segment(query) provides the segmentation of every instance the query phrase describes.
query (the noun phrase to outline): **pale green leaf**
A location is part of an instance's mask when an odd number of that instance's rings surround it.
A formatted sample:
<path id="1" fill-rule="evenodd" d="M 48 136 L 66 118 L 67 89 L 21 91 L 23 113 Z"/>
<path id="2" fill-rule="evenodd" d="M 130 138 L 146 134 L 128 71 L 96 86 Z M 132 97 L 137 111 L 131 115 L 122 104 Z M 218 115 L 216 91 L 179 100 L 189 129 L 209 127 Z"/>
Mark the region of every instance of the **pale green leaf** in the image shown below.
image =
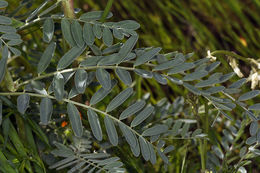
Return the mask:
<path id="1" fill-rule="evenodd" d="M 21 39 L 21 36 L 19 34 L 13 33 L 5 33 L 7 34 L 3 34 L 2 37 L 1 35 L 2 39 L 11 40 L 17 39 Z"/>
<path id="2" fill-rule="evenodd" d="M 14 27 L 10 26 L 0 25 L 0 32 L 5 33 L 15 33 L 16 31 L 16 29 Z"/>
<path id="3" fill-rule="evenodd" d="M 131 123 L 131 127 L 134 127 L 140 124 L 152 114 L 154 110 L 154 107 L 152 106 L 148 106 L 143 110 L 135 117 Z"/>
<path id="4" fill-rule="evenodd" d="M 18 95 L 17 102 L 17 107 L 18 111 L 22 114 L 25 114 L 25 112 L 29 106 L 30 98 L 31 97 L 27 94 L 23 94 L 19 96 Z"/>
<path id="5" fill-rule="evenodd" d="M 86 46 L 81 47 L 81 48 L 76 46 L 74 47 L 67 52 L 67 53 L 63 55 L 61 59 L 59 61 L 57 67 L 58 70 L 63 69 L 69 66 L 75 59 L 81 55 L 86 48 Z"/>
<path id="6" fill-rule="evenodd" d="M 133 88 L 128 88 L 122 91 L 115 97 L 113 99 L 108 105 L 106 109 L 106 112 L 109 112 L 113 110 L 125 102 L 127 98 L 128 99 L 131 96 L 133 92 Z"/>
<path id="7" fill-rule="evenodd" d="M 183 83 L 183 86 L 190 91 L 196 95 L 201 95 L 201 91 L 193 86 L 187 83 Z"/>
<path id="8" fill-rule="evenodd" d="M 84 93 L 86 88 L 87 84 L 88 75 L 86 71 L 82 69 L 80 69 L 76 71 L 74 79 L 75 85 L 76 88 L 79 93 Z"/>
<path id="9" fill-rule="evenodd" d="M 42 125 L 48 125 L 49 122 L 51 118 L 53 110 L 53 105 L 51 99 L 47 98 L 42 98 L 40 105 L 40 120 Z"/>
<path id="10" fill-rule="evenodd" d="M 15 40 L 11 40 L 7 42 L 7 45 L 12 46 L 18 45 L 22 43 L 24 41 L 20 39 L 13 39 Z"/>
<path id="11" fill-rule="evenodd" d="M 96 38 L 100 39 L 102 36 L 102 30 L 100 26 L 101 25 L 95 24 L 94 24 L 93 28 L 93 32 L 96 37 Z"/>
<path id="12" fill-rule="evenodd" d="M 137 30 L 140 26 L 140 24 L 135 21 L 131 20 L 124 20 L 119 22 L 115 25 L 121 28 L 127 29 L 130 30 Z"/>
<path id="13" fill-rule="evenodd" d="M 167 79 L 171 81 L 171 82 L 176 84 L 181 85 L 183 84 L 183 81 L 179 79 L 174 77 L 166 76 Z"/>
<path id="14" fill-rule="evenodd" d="M 97 63 L 103 58 L 105 57 L 101 56 L 91 56 L 93 57 L 89 57 L 85 60 L 80 63 L 81 68 L 82 67 L 97 66 Z"/>
<path id="15" fill-rule="evenodd" d="M 150 128 L 145 130 L 142 134 L 142 136 L 152 136 L 161 134 L 167 132 L 168 128 L 168 126 L 164 125 L 156 125 Z"/>
<path id="16" fill-rule="evenodd" d="M 152 78 L 153 77 L 153 73 L 152 72 L 141 69 L 135 69 L 134 72 L 140 76 L 144 78 Z"/>
<path id="17" fill-rule="evenodd" d="M 257 135 L 256 134 L 258 130 L 258 122 L 256 121 L 252 121 L 250 125 L 249 131 L 251 136 Z"/>
<path id="18" fill-rule="evenodd" d="M 71 30 L 72 36 L 78 47 L 83 47 L 85 43 L 84 44 L 83 35 L 82 27 L 78 21 L 74 20 L 71 25 Z"/>
<path id="19" fill-rule="evenodd" d="M 167 79 L 162 75 L 158 73 L 154 72 L 153 75 L 153 76 L 157 82 L 163 85 L 166 85 L 167 83 Z"/>
<path id="20" fill-rule="evenodd" d="M 173 60 L 168 61 L 160 64 L 156 66 L 155 67 L 153 70 L 156 71 L 169 69 L 182 64 L 183 62 L 184 64 L 185 59 L 183 55 L 184 54 L 178 53 Z"/>
<path id="21" fill-rule="evenodd" d="M 115 28 L 114 27 L 113 32 L 114 37 L 120 40 L 122 40 L 124 37 L 122 30 Z"/>
<path id="22" fill-rule="evenodd" d="M 145 105 L 145 101 L 141 100 L 142 101 L 139 101 L 133 104 L 123 111 L 120 115 L 119 119 L 121 120 L 125 119 L 141 110 Z"/>
<path id="23" fill-rule="evenodd" d="M 12 23 L 12 19 L 8 17 L 0 15 L 0 24 L 7 25 L 13 24 Z"/>
<path id="24" fill-rule="evenodd" d="M 132 83 L 132 79 L 130 73 L 126 70 L 117 68 L 116 71 L 116 73 L 119 78 L 125 85 L 130 86 Z"/>
<path id="25" fill-rule="evenodd" d="M 134 66 L 137 66 L 145 63 L 149 61 L 157 54 L 161 51 L 161 48 L 154 48 L 150 50 L 141 55 L 142 56 L 137 57 L 136 62 L 135 60 Z"/>
<path id="26" fill-rule="evenodd" d="M 254 91 L 250 91 L 241 95 L 238 99 L 238 101 L 245 101 L 253 98 L 259 95 L 260 94 L 260 90 L 252 90 Z"/>
<path id="27" fill-rule="evenodd" d="M 101 141 L 102 139 L 102 132 L 100 122 L 98 116 L 95 111 L 94 111 L 90 109 L 88 109 L 87 115 L 88 113 L 88 118 L 91 129 L 93 133 L 93 134 L 98 141 Z"/>
<path id="28" fill-rule="evenodd" d="M 250 108 L 247 109 L 252 110 L 260 110 L 260 103 L 255 104 L 248 107 Z"/>
<path id="29" fill-rule="evenodd" d="M 57 100 L 60 101 L 63 99 L 65 91 L 64 90 L 64 78 L 62 74 L 61 73 L 57 73 L 54 77 L 53 82 L 54 95 Z"/>
<path id="30" fill-rule="evenodd" d="M 88 23 L 85 23 L 83 27 L 83 36 L 84 40 L 87 45 L 93 45 L 93 44 L 95 40 L 95 34 L 94 36 L 92 25 Z"/>
<path id="31" fill-rule="evenodd" d="M 139 140 L 141 151 L 143 157 L 147 162 L 150 158 L 150 152 L 149 147 L 146 141 L 143 137 L 139 136 Z"/>
<path id="32" fill-rule="evenodd" d="M 183 72 L 191 69 L 195 67 L 195 64 L 193 63 L 184 63 L 182 64 L 181 64 L 177 66 L 176 66 L 169 70 L 167 74 L 171 75 L 169 74 L 175 74 Z"/>
<path id="33" fill-rule="evenodd" d="M 105 116 L 104 120 L 107 133 L 108 134 L 109 140 L 110 141 L 112 145 L 117 146 L 118 144 L 118 135 L 116 130 L 115 125 L 112 119 L 107 116 Z"/>
<path id="34" fill-rule="evenodd" d="M 118 63 L 122 62 L 132 50 L 134 47 L 138 39 L 138 35 L 132 35 L 124 44 L 121 48 L 118 53 L 119 55 L 118 54 L 119 58 Z"/>
<path id="35" fill-rule="evenodd" d="M 49 43 L 52 39 L 54 32 L 54 22 L 52 18 L 48 18 L 44 21 L 43 28 L 43 41 Z"/>
<path id="36" fill-rule="evenodd" d="M 110 75 L 106 70 L 102 68 L 98 68 L 96 71 L 96 77 L 99 82 L 105 90 L 109 90 L 111 87 L 111 80 Z"/>
<path id="37" fill-rule="evenodd" d="M 154 165 L 156 163 L 157 157 L 156 159 L 156 154 L 153 148 L 153 145 L 150 143 L 148 143 L 148 145 L 150 153 L 150 159 L 149 159 L 152 164 Z"/>
<path id="38" fill-rule="evenodd" d="M 80 16 L 80 20 L 88 21 L 99 20 L 101 19 L 102 15 L 104 12 L 102 11 L 93 11 L 85 13 Z M 110 11 L 106 17 L 106 19 L 108 19 L 112 17 L 113 15 Z"/>
<path id="39" fill-rule="evenodd" d="M 246 78 L 243 78 L 231 84 L 228 88 L 240 88 L 245 82 L 246 84 Z"/>
<path id="40" fill-rule="evenodd" d="M 1 0 L 0 3 L 0 8 L 4 8 L 8 6 L 8 2 L 7 2 L 3 0 Z"/>
<path id="41" fill-rule="evenodd" d="M 122 123 L 119 123 L 119 126 L 123 134 L 123 135 L 128 143 L 131 147 L 135 147 L 137 146 L 137 142 L 135 134 L 128 128 L 130 127 L 128 127 Z"/>
<path id="42" fill-rule="evenodd" d="M 201 71 L 196 71 L 192 73 L 188 74 L 184 76 L 183 81 L 191 81 L 199 79 L 206 76 L 207 74 L 208 76 L 208 72 L 203 70 L 199 70 Z"/>
<path id="43" fill-rule="evenodd" d="M 61 22 L 61 28 L 63 36 L 69 45 L 72 47 L 76 46 L 76 44 L 72 36 L 70 22 L 68 19 L 62 19 Z"/>
<path id="44" fill-rule="evenodd" d="M 16 48 L 12 47 L 9 46 L 10 51 L 14 54 L 14 55 L 19 56 L 21 55 L 21 51 Z"/>
<path id="45" fill-rule="evenodd" d="M 110 46 L 113 44 L 113 37 L 112 33 L 109 28 L 105 27 L 103 30 L 103 35 L 102 33 L 103 39 L 103 41 L 105 45 L 109 47 Z"/>
<path id="46" fill-rule="evenodd" d="M 56 44 L 57 43 L 54 42 L 50 43 L 48 47 L 47 47 L 42 55 L 37 67 L 37 72 L 40 73 L 44 72 L 49 65 L 53 56 L 54 56 L 54 53 L 56 48 Z"/>
<path id="47" fill-rule="evenodd" d="M 105 98 L 112 90 L 117 83 L 117 82 L 116 80 L 112 80 L 111 83 L 111 88 L 108 90 L 103 89 L 105 88 L 101 88 L 91 97 L 90 104 L 90 105 L 94 105 L 96 104 Z"/>

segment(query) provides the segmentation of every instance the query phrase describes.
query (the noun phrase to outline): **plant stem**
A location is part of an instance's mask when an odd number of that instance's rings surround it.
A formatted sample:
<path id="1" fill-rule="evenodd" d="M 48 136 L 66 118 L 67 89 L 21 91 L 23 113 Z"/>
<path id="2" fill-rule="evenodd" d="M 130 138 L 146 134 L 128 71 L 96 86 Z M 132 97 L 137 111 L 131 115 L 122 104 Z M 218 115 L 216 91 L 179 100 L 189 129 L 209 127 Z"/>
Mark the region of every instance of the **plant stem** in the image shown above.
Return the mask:
<path id="1" fill-rule="evenodd" d="M 74 12 L 74 7 L 73 0 L 63 0 L 62 3 L 64 14 L 67 18 L 73 18 L 75 17 Z"/>
<path id="2" fill-rule="evenodd" d="M 222 54 L 235 57 L 240 60 L 244 61 L 245 62 L 252 62 L 249 60 L 254 58 L 247 58 L 239 55 L 233 52 L 222 50 L 218 50 L 211 52 L 212 57 L 214 55 Z"/>

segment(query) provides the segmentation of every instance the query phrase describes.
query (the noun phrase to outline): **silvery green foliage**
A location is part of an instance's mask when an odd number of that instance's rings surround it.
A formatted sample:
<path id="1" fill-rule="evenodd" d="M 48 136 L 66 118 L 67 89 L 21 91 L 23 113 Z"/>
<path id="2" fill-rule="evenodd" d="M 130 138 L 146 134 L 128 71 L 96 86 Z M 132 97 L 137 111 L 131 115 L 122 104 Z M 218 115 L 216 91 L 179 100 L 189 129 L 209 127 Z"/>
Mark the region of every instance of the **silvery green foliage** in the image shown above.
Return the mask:
<path id="1" fill-rule="evenodd" d="M 25 94 L 18 97 L 18 111 L 24 115 L 28 109 L 30 98 L 26 91 L 36 93 L 40 96 L 48 98 L 41 101 L 40 108 L 40 118 L 43 125 L 48 125 L 56 106 L 49 99 L 57 100 L 54 102 L 66 105 L 71 127 L 76 137 L 81 138 L 86 127 L 80 116 L 79 107 L 87 110 L 88 123 L 93 135 L 98 142 L 104 141 L 104 135 L 113 146 L 119 145 L 119 138 L 123 136 L 135 157 L 142 156 L 144 160 L 156 164 L 157 154 L 166 165 L 169 164 L 168 153 L 173 150 L 175 146 L 165 146 L 165 141 L 161 137 L 188 139 L 203 138 L 207 136 L 201 129 L 190 130 L 196 121 L 192 119 L 180 119 L 170 123 L 148 123 L 157 113 L 158 105 L 151 105 L 146 99 L 135 100 L 134 82 L 136 75 L 149 80 L 156 80 L 159 84 L 166 85 L 170 83 L 186 89 L 196 97 L 207 100 L 211 109 L 231 120 L 233 119 L 227 113 L 240 106 L 251 121 L 250 130 L 251 137 L 247 141 L 248 146 L 256 143 L 260 135 L 256 122 L 258 118 L 252 112 L 260 109 L 259 103 L 248 107 L 245 102 L 259 95 L 260 91 L 256 90 L 241 94 L 241 87 L 245 82 L 245 78 L 227 86 L 222 85 L 234 76 L 233 72 L 225 74 L 213 71 L 221 65 L 220 61 L 212 62 L 207 58 L 203 58 L 196 61 L 192 59 L 193 53 L 186 54 L 175 52 L 163 54 L 160 47 L 140 48 L 135 48 L 139 37 L 136 31 L 140 26 L 137 22 L 130 20 L 115 22 L 99 22 L 103 12 L 99 11 L 83 13 L 79 18 L 69 19 L 62 16 L 47 14 L 57 6 L 51 6 L 40 14 L 40 10 L 47 4 L 45 2 L 28 17 L 26 21 L 31 21 L 37 16 L 43 20 L 43 40 L 46 44 L 46 48 L 43 53 L 37 67 L 37 71 L 42 78 L 36 78 L 42 81 L 43 85 L 38 81 L 31 81 L 27 86 L 31 90 L 26 90 Z M 66 158 L 49 167 L 59 169 L 70 167 L 70 172 L 90 170 L 89 171 L 103 170 L 109 172 L 124 171 L 117 157 L 108 158 L 108 154 L 103 153 L 87 154 L 80 150 L 74 150 L 64 145 L 56 143 L 57 148 L 52 154 Z M 19 50 L 11 46 L 17 45 L 21 39 L 15 28 L 11 26 L 11 19 L 0 15 L 0 32 L 4 33 L 1 37 L 0 43 L 5 44 L 2 49 L 2 57 L 0 65 L 0 82 L 4 76 L 9 50 L 19 57 Z M 56 67 L 51 66 L 51 61 L 55 54 L 56 48 L 60 43 L 55 34 L 55 23 L 61 26 L 61 32 L 69 49 L 59 60 Z M 94 83 L 100 86 L 90 98 L 90 104 L 79 103 L 71 99 L 88 91 L 90 86 Z M 52 78 L 49 88 L 44 85 L 44 75 L 52 69 L 52 73 L 47 77 Z M 174 115 L 177 111 L 169 112 L 166 105 L 159 113 L 163 117 L 168 114 Z M 224 154 L 214 145 L 212 151 L 221 159 Z M 100 104 L 108 95 L 112 98 L 106 106 Z M 120 80 L 123 84 L 124 89 L 117 93 L 115 88 L 119 88 Z M 96 40 L 104 41 L 102 47 L 96 44 Z M 74 87 L 69 87 L 68 83 L 70 79 Z M 109 12 L 107 19 L 111 18 L 113 14 Z M 87 150 L 90 143 L 86 142 Z M 174 111 L 179 107 L 173 106 Z"/>

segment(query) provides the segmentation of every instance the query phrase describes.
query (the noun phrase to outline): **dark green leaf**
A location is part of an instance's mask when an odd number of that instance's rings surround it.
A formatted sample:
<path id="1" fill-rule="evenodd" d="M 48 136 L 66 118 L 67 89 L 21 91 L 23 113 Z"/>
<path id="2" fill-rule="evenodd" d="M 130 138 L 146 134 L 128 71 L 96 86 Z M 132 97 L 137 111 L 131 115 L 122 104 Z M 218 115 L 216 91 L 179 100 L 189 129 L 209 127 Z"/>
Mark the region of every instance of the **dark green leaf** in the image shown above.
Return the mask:
<path id="1" fill-rule="evenodd" d="M 196 95 L 201 95 L 201 91 L 193 86 L 187 83 L 183 83 L 183 86 L 190 91 Z"/>
<path id="2" fill-rule="evenodd" d="M 88 23 L 85 23 L 83 27 L 83 36 L 84 40 L 87 45 L 93 45 L 93 44 L 95 40 L 95 34 L 94 36 L 92 25 Z"/>
<path id="3" fill-rule="evenodd" d="M 47 47 L 42 55 L 37 67 L 37 72 L 40 73 L 44 72 L 50 63 L 52 58 L 54 55 L 55 50 L 56 46 L 56 43 L 55 42 L 51 42 L 53 43 L 49 43 L 51 44 Z"/>
<path id="4" fill-rule="evenodd" d="M 251 145 L 255 143 L 256 141 L 256 136 L 252 136 L 248 138 L 247 137 L 246 143 L 247 145 Z"/>
<path id="5" fill-rule="evenodd" d="M 74 132 L 76 136 L 81 137 L 83 133 L 83 128 L 81 120 L 80 114 L 78 110 L 74 104 L 70 103 L 68 103 L 67 106 L 67 110 L 71 125 Z"/>
<path id="6" fill-rule="evenodd" d="M 47 42 L 48 43 L 51 41 L 54 33 L 54 22 L 52 18 L 47 18 L 44 23 L 43 26 L 43 41 Z"/>
<path id="7" fill-rule="evenodd" d="M 62 19 L 61 22 L 61 28 L 63 36 L 67 42 L 72 47 L 76 46 L 76 44 L 72 36 L 71 29 L 70 25 L 71 25 L 69 21 L 70 20 L 64 19 Z"/>
<path id="8" fill-rule="evenodd" d="M 196 84 L 195 87 L 199 87 L 198 88 L 211 86 L 215 84 L 216 84 L 217 81 L 213 79 L 206 79 L 208 80 L 203 80 Z"/>
<path id="9" fill-rule="evenodd" d="M 125 102 L 125 100 L 129 98 L 132 94 L 133 92 L 133 88 L 128 88 L 126 89 L 121 92 L 115 97 L 113 99 L 108 105 L 106 109 L 106 112 L 109 112 L 113 110 Z"/>
<path id="10" fill-rule="evenodd" d="M 215 62 L 209 65 L 204 69 L 209 72 L 210 72 L 217 68 L 221 63 L 218 61 Z"/>
<path id="11" fill-rule="evenodd" d="M 8 25 L 12 24 L 12 19 L 8 17 L 0 15 L 0 24 Z"/>
<path id="12" fill-rule="evenodd" d="M 188 74 L 184 76 L 183 81 L 191 81 L 199 79 L 206 76 L 208 73 L 207 71 L 202 70 L 200 71 L 196 71 L 192 73 Z"/>
<path id="13" fill-rule="evenodd" d="M 118 53 L 113 53 L 115 54 L 108 55 L 101 59 L 98 63 L 99 66 L 112 65 L 114 65 L 118 63 L 118 57 L 119 59 Z"/>
<path id="14" fill-rule="evenodd" d="M 72 36 L 78 47 L 83 47 L 85 43 L 84 44 L 83 35 L 82 27 L 78 21 L 74 20 L 71 25 L 71 30 Z"/>
<path id="15" fill-rule="evenodd" d="M 143 110 L 135 117 L 131 123 L 131 127 L 134 127 L 138 125 L 144 121 L 146 119 L 153 113 L 154 109 L 154 107 L 152 106 L 148 106 Z"/>
<path id="16" fill-rule="evenodd" d="M 98 68 L 96 71 L 96 77 L 99 82 L 105 90 L 109 90 L 111 87 L 111 80 L 110 75 L 106 70 L 102 68 Z"/>
<path id="17" fill-rule="evenodd" d="M 86 88 L 87 84 L 88 75 L 86 71 L 82 69 L 80 69 L 76 71 L 74 80 L 75 82 L 75 86 L 78 92 L 80 93 L 84 93 Z"/>
<path id="18" fill-rule="evenodd" d="M 246 84 L 246 78 L 243 78 L 231 84 L 228 88 L 240 88 L 245 82 Z"/>
<path id="19" fill-rule="evenodd" d="M 252 90 L 254 91 L 250 91 L 246 93 L 245 93 L 238 98 L 238 101 L 245 101 L 253 98 L 259 95 L 260 94 L 260 90 Z"/>
<path id="20" fill-rule="evenodd" d="M 248 107 L 250 108 L 247 109 L 252 110 L 260 110 L 260 103 L 255 104 Z"/>
<path id="21" fill-rule="evenodd" d="M 153 76 L 157 82 L 163 85 L 166 85 L 167 83 L 167 79 L 162 75 L 158 73 L 154 72 L 153 75 Z"/>
<path id="22" fill-rule="evenodd" d="M 161 70 L 164 70 L 169 69 L 182 64 L 185 60 L 184 56 L 182 55 L 184 54 L 178 53 L 174 59 L 170 61 L 165 62 L 154 67 L 156 68 L 152 69 L 155 71 Z"/>
<path id="23" fill-rule="evenodd" d="M 175 74 L 183 72 L 191 69 L 195 67 L 195 64 L 193 63 L 183 63 L 183 64 L 176 66 L 168 71 L 169 76 L 171 74 Z"/>
<path id="24" fill-rule="evenodd" d="M 125 85 L 130 86 L 132 83 L 132 79 L 130 73 L 126 70 L 117 68 L 116 71 L 116 73 L 119 78 Z"/>
<path id="25" fill-rule="evenodd" d="M 18 48 L 11 47 L 9 46 L 10 51 L 15 55 L 18 56 L 22 55 L 21 54 L 20 50 L 16 49 Z"/>
<path id="26" fill-rule="evenodd" d="M 129 128 L 130 127 L 128 127 L 122 123 L 119 123 L 119 126 L 123 134 L 123 135 L 126 139 L 126 140 L 131 147 L 132 148 L 133 146 L 133 148 L 137 146 L 137 142 L 138 142 L 135 135 Z"/>
<path id="27" fill-rule="evenodd" d="M 8 2 L 7 2 L 3 0 L 1 0 L 0 3 L 0 8 L 4 8 L 8 6 Z"/>
<path id="28" fill-rule="evenodd" d="M 182 137 L 183 139 L 186 135 L 187 136 L 188 131 L 190 127 L 190 124 L 189 123 L 185 123 L 180 133 L 180 134 Z"/>
<path id="29" fill-rule="evenodd" d="M 118 136 L 113 120 L 107 116 L 106 115 L 104 119 L 106 130 L 109 138 L 109 142 L 110 141 L 112 145 L 117 146 L 118 144 Z"/>
<path id="30" fill-rule="evenodd" d="M 11 40 L 7 42 L 7 45 L 12 46 L 18 45 L 22 43 L 24 41 L 20 39 L 13 39 L 15 40 Z"/>
<path id="31" fill-rule="evenodd" d="M 48 125 L 49 122 L 51 118 L 53 110 L 53 105 L 51 99 L 47 98 L 43 98 L 41 101 L 40 106 L 40 120 L 42 125 Z"/>
<path id="32" fill-rule="evenodd" d="M 97 113 L 90 109 L 88 109 L 88 113 L 87 111 L 89 123 L 94 136 L 95 136 L 96 139 L 100 141 L 102 140 L 102 132 L 99 119 Z"/>
<path id="33" fill-rule="evenodd" d="M 158 154 L 166 165 L 167 163 L 168 165 L 169 161 L 167 157 L 164 153 L 159 150 L 161 149 L 157 149 L 157 152 Z"/>
<path id="34" fill-rule="evenodd" d="M 255 136 L 258 130 L 258 122 L 256 121 L 252 121 L 251 125 L 250 123 L 250 129 L 249 127 L 250 134 L 251 136 Z"/>
<path id="35" fill-rule="evenodd" d="M 125 21 L 121 21 L 116 24 L 116 26 L 120 26 L 118 27 L 131 30 L 137 30 L 140 26 L 140 24 L 135 21 L 131 20 L 123 20 Z"/>
<path id="36" fill-rule="evenodd" d="M 111 46 L 113 43 L 113 37 L 112 33 L 109 28 L 105 27 L 103 30 L 103 41 L 106 46 Z"/>
<path id="37" fill-rule="evenodd" d="M 57 73 L 54 77 L 53 82 L 53 86 L 55 98 L 59 101 L 61 101 L 63 99 L 64 95 L 64 78 L 62 74 L 61 73 Z"/>
<path id="38" fill-rule="evenodd" d="M 17 107 L 18 111 L 22 114 L 25 114 L 25 112 L 29 106 L 30 98 L 31 97 L 27 94 L 23 94 L 23 95 L 18 96 L 17 101 Z"/>
<path id="39" fill-rule="evenodd" d="M 0 32 L 7 33 L 15 33 L 16 31 L 16 29 L 14 27 L 10 26 L 0 25 Z"/>
<path id="40" fill-rule="evenodd" d="M 85 60 L 80 63 L 80 66 L 85 67 L 93 66 L 97 66 L 97 63 L 103 58 L 105 57 L 102 56 L 91 56 L 93 57 L 89 57 Z"/>
<path id="41" fill-rule="evenodd" d="M 75 59 L 81 55 L 86 48 L 86 46 L 81 47 L 81 48 L 76 46 L 71 49 L 65 54 L 63 56 L 59 61 L 57 67 L 58 70 L 63 69 L 69 66 Z"/>
<path id="42" fill-rule="evenodd" d="M 102 16 L 103 12 L 104 11 L 93 11 L 85 13 L 80 16 L 80 20 L 89 21 L 96 20 L 100 20 Z M 110 11 L 106 17 L 106 19 L 108 19 L 112 17 L 113 15 Z"/>
<path id="43" fill-rule="evenodd" d="M 145 63 L 151 60 L 154 56 L 160 52 L 161 48 L 154 48 L 146 52 L 137 58 L 134 64 L 134 66 L 137 66 Z"/>
<path id="44" fill-rule="evenodd" d="M 174 77 L 166 76 L 167 79 L 171 81 L 171 82 L 176 84 L 181 85 L 183 84 L 183 81 L 179 79 Z"/>
<path id="45" fill-rule="evenodd" d="M 140 76 L 144 78 L 152 78 L 153 77 L 153 73 L 152 72 L 141 69 L 135 69 L 134 72 Z"/>
<path id="46" fill-rule="evenodd" d="M 117 52 L 121 49 L 119 48 L 123 45 L 121 43 L 117 43 L 113 45 L 104 49 L 102 52 L 102 54 L 108 54 Z"/>
<path id="47" fill-rule="evenodd" d="M 5 75 L 6 68 L 8 57 L 9 51 L 8 53 L 8 48 L 5 44 L 4 48 L 3 46 L 2 57 L 0 61 L 0 84 L 3 79 Z"/>
<path id="48" fill-rule="evenodd" d="M 119 29 L 114 28 L 113 31 L 113 33 L 114 37 L 120 40 L 122 40 L 124 37 L 123 32 Z"/>
<path id="49" fill-rule="evenodd" d="M 21 39 L 21 36 L 19 34 L 13 33 L 5 33 L 7 34 L 3 34 L 2 37 L 1 35 L 2 39 L 10 40 L 17 39 Z"/>
<path id="50" fill-rule="evenodd" d="M 102 32 L 101 28 L 99 24 L 94 24 L 93 28 L 93 32 L 96 37 L 96 38 L 100 39 L 102 36 Z"/>
<path id="51" fill-rule="evenodd" d="M 153 145 L 150 143 L 148 143 L 149 148 L 150 152 L 150 161 L 153 165 L 156 163 L 157 157 L 156 159 L 156 154 L 153 148 Z"/>
<path id="52" fill-rule="evenodd" d="M 125 119 L 141 110 L 145 105 L 145 101 L 141 100 L 142 101 L 139 101 L 133 104 L 126 109 L 120 114 L 120 118 L 118 119 L 122 120 Z"/>
<path id="53" fill-rule="evenodd" d="M 159 135 L 159 134 L 167 132 L 168 128 L 168 126 L 164 125 L 156 125 L 150 128 L 145 130 L 142 134 L 142 136 L 150 136 Z"/>
<path id="54" fill-rule="evenodd" d="M 138 35 L 132 35 L 124 44 L 121 48 L 118 53 L 119 55 L 118 54 L 119 58 L 118 63 L 122 62 L 132 50 L 134 47 L 138 39 Z"/>
<path id="55" fill-rule="evenodd" d="M 112 80 L 111 84 L 111 88 L 108 90 L 103 89 L 105 88 L 101 88 L 91 97 L 90 104 L 90 105 L 94 105 L 101 101 L 101 100 L 109 94 L 117 83 L 117 82 L 116 80 Z"/>
<path id="56" fill-rule="evenodd" d="M 68 98 L 69 99 L 70 99 L 80 94 L 76 88 L 77 87 L 73 86 L 69 93 Z"/>
<path id="57" fill-rule="evenodd" d="M 212 94 L 223 91 L 225 88 L 224 86 L 215 86 L 217 87 L 212 87 L 204 91 L 207 92 L 211 94 Z"/>
<path id="58" fill-rule="evenodd" d="M 164 150 L 163 153 L 166 154 L 172 151 L 173 149 L 174 151 L 174 146 L 170 145 L 171 146 L 167 146 Z"/>
<path id="59" fill-rule="evenodd" d="M 147 162 L 150 158 L 150 152 L 149 147 L 147 143 L 143 137 L 139 136 L 139 140 L 141 151 L 143 157 Z"/>
<path id="60" fill-rule="evenodd" d="M 233 72 L 226 74 L 222 76 L 219 78 L 219 82 L 221 83 L 225 82 L 234 76 L 235 73 Z"/>

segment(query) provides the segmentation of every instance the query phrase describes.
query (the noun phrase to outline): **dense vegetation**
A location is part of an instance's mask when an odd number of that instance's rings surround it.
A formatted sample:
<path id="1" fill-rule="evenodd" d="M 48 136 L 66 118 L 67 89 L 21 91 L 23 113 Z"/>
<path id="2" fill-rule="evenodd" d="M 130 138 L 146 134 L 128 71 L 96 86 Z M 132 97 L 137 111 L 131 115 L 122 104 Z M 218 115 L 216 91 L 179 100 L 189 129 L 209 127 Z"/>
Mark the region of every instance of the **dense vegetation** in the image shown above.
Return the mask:
<path id="1" fill-rule="evenodd" d="M 259 19 L 259 1 L 184 1 L 137 1 L 133 0 L 115 1 L 75 1 L 73 6 L 73 0 L 41 1 L 24 0 L 20 2 L 0 0 L 0 33 L 1 52 L 0 67 L 0 172 L 160 172 L 259 172 L 260 132 L 258 125 L 260 108 L 258 84 L 260 64 L 259 59 L 247 57 L 258 57 Z"/>

